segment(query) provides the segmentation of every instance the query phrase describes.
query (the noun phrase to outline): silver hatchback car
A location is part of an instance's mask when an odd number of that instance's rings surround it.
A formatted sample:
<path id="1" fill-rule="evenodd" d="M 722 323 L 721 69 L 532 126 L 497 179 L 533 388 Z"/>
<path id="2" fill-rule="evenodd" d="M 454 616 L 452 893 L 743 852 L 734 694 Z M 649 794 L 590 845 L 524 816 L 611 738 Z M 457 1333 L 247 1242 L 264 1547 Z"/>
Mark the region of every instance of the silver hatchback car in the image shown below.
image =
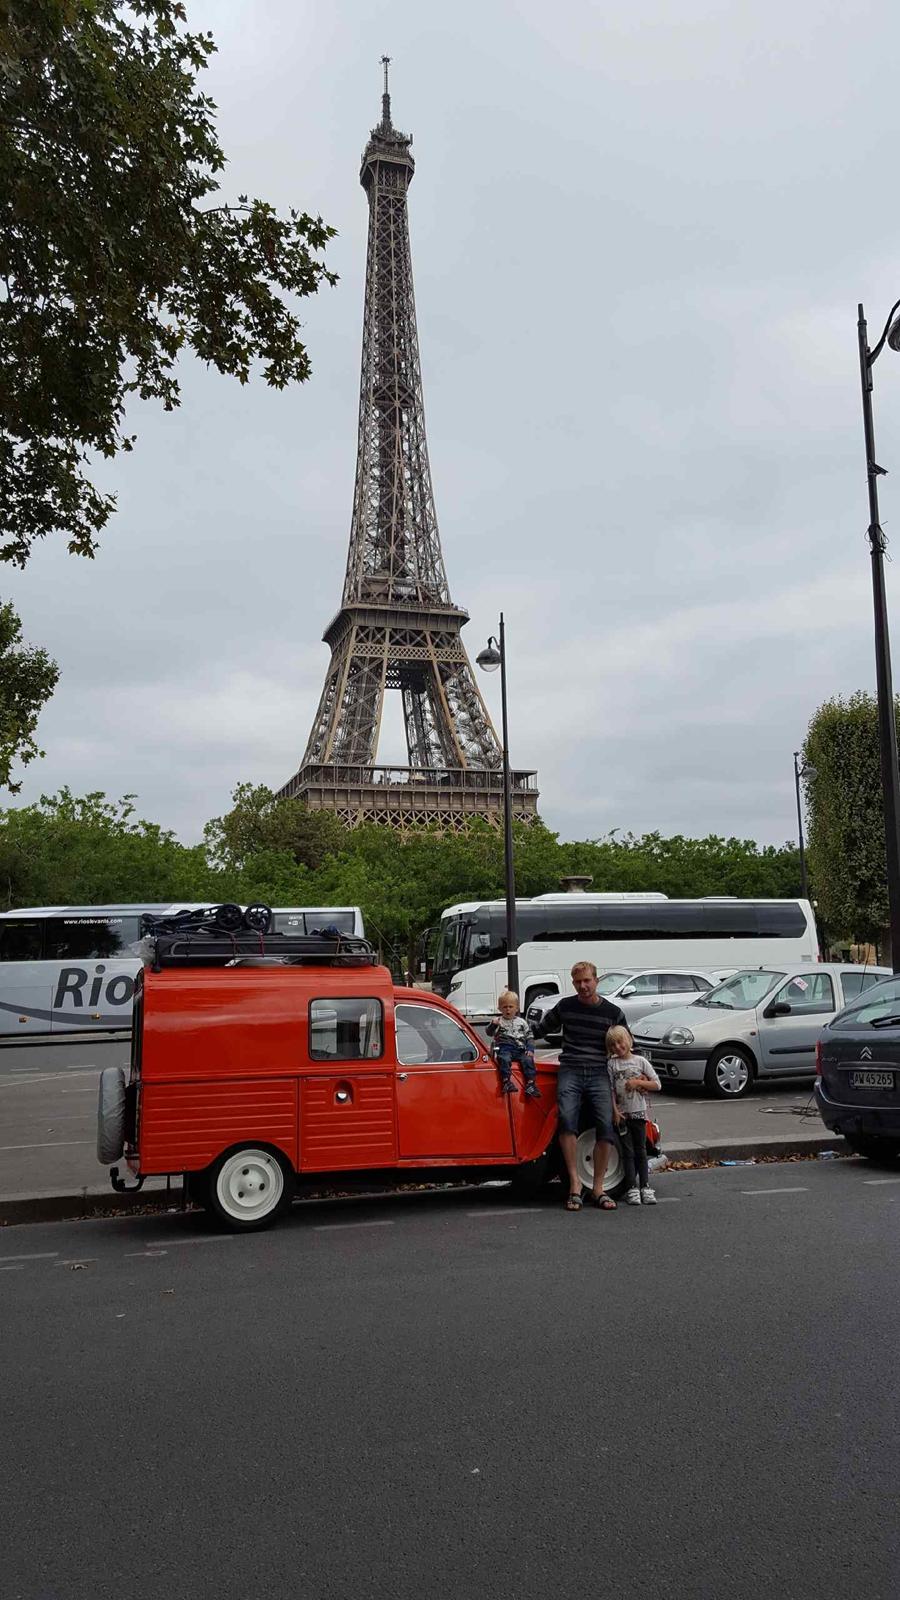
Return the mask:
<path id="1" fill-rule="evenodd" d="M 634 1027 L 635 1049 L 650 1060 L 663 1083 L 702 1083 L 712 1095 L 735 1099 L 748 1093 L 756 1079 L 814 1075 L 815 1047 L 823 1028 L 850 1000 L 891 972 L 884 968 L 827 964 L 785 966 L 740 970 L 688 1006 L 658 1011 L 641 1019 Z"/>
<path id="2" fill-rule="evenodd" d="M 621 1009 L 630 1028 L 648 1013 L 688 1004 L 699 995 L 707 992 L 720 981 L 722 973 L 698 968 L 680 970 L 671 967 L 664 969 L 602 969 L 598 974 L 598 989 L 601 994 Z M 537 997 L 528 1008 L 527 1019 L 533 1026 L 538 1025 L 562 996 L 557 993 Z M 546 1035 L 548 1043 L 557 1043 L 561 1035 Z"/>

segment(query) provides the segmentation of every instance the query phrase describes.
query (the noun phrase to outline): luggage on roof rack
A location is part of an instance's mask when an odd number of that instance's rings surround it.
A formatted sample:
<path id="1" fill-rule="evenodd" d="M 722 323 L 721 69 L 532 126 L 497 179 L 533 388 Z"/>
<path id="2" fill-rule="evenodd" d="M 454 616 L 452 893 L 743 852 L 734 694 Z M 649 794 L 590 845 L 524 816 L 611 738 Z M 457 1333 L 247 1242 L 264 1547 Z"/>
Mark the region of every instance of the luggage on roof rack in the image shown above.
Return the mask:
<path id="1" fill-rule="evenodd" d="M 354 936 L 342 936 L 331 939 L 314 935 L 271 934 L 264 935 L 243 931 L 234 934 L 187 931 L 150 934 L 142 942 L 144 963 L 155 971 L 176 967 L 223 967 L 290 965 L 368 966 L 377 964 L 376 952 L 367 940 Z"/>

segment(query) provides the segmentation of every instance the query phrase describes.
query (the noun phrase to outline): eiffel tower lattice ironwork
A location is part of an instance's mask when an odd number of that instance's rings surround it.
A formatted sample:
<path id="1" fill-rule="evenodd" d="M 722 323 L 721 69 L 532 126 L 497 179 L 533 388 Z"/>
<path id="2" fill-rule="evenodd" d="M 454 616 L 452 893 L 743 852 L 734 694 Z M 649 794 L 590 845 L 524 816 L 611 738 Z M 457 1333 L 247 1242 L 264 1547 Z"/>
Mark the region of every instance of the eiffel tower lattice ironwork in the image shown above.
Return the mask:
<path id="1" fill-rule="evenodd" d="M 301 768 L 279 793 L 303 798 L 311 808 L 335 810 L 348 825 L 374 821 L 405 829 L 434 823 L 444 830 L 464 829 L 476 816 L 499 823 L 503 805 L 502 751 L 460 636 L 469 614 L 451 601 L 440 543 L 427 450 L 407 213 L 407 190 L 414 171 L 410 137 L 392 127 L 386 57 L 382 117 L 363 152 L 360 180 L 370 203 L 357 459 L 350 543 L 341 608 L 323 635 L 332 657 Z M 384 697 L 389 689 L 401 693 L 409 766 L 375 766 Z M 517 770 L 511 774 L 514 817 L 530 821 L 537 813 L 536 773 Z"/>

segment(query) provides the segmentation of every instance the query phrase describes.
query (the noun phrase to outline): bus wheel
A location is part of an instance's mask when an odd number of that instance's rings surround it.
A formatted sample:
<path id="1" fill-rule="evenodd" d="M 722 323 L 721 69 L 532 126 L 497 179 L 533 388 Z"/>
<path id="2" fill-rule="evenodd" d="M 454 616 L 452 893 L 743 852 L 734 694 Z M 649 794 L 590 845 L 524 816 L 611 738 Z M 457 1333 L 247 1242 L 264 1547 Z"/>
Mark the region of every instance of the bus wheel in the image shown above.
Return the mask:
<path id="1" fill-rule="evenodd" d="M 527 1014 L 527 1011 L 536 999 L 551 995 L 558 995 L 558 991 L 551 985 L 543 984 L 539 984 L 527 989 L 524 1002 L 522 1006 L 523 1014 Z"/>
<path id="2" fill-rule="evenodd" d="M 268 1226 L 290 1203 L 293 1196 L 294 1179 L 292 1169 L 283 1156 L 269 1149 L 248 1145 L 223 1155 L 211 1168 L 209 1183 L 209 1205 L 218 1218 L 232 1231 L 250 1231 Z"/>

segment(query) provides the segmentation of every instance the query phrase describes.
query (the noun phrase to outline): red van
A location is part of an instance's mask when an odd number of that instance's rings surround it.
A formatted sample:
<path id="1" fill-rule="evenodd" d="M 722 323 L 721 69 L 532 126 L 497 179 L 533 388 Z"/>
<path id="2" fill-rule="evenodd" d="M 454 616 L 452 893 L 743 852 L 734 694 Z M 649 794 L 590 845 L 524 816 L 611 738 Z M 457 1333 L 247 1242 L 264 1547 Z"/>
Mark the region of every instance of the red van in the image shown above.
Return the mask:
<path id="1" fill-rule="evenodd" d="M 155 962 L 137 974 L 129 1082 L 120 1067 L 101 1074 L 97 1157 L 107 1166 L 124 1156 L 132 1176 L 183 1175 L 193 1201 L 211 1209 L 226 1227 L 240 1231 L 265 1227 L 286 1210 L 297 1190 L 362 1171 L 377 1181 L 509 1178 L 520 1192 L 531 1193 L 557 1173 L 555 1059 L 538 1061 L 539 1101 L 501 1093 L 493 1056 L 450 1003 L 426 992 L 398 987 L 370 952 L 346 949 L 346 942 L 284 955 L 272 936 L 261 955 L 206 950 L 207 939 L 157 949 Z M 621 1163 L 613 1157 L 606 1185 L 614 1190 L 621 1182 Z M 113 1167 L 113 1186 L 124 1187 Z M 586 1158 L 594 1139 L 585 1136 Z"/>

